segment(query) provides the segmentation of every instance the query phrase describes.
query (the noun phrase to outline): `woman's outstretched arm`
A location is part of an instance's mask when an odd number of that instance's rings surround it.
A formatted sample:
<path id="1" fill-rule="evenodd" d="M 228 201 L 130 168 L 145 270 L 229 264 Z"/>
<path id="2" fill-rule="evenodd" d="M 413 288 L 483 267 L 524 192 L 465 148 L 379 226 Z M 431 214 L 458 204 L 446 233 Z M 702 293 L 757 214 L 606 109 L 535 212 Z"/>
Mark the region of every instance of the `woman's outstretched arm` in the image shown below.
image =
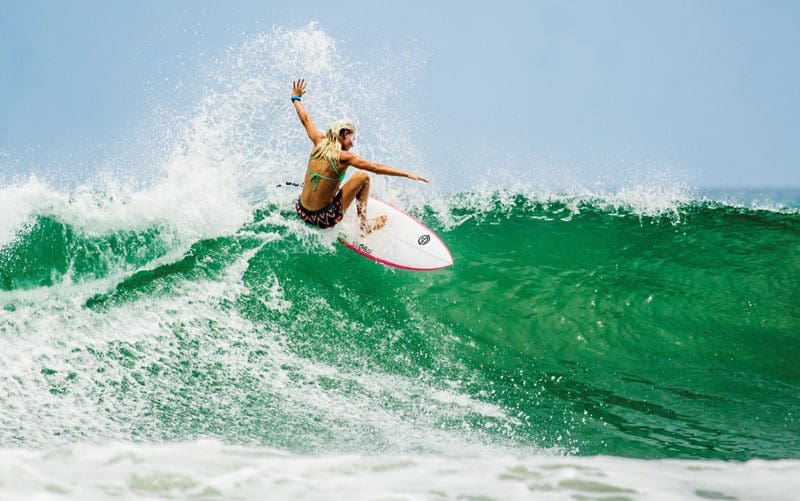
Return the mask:
<path id="1" fill-rule="evenodd" d="M 302 78 L 296 81 L 293 81 L 292 98 L 292 102 L 299 117 L 310 139 L 315 145 L 324 139 L 324 134 L 319 131 L 311 119 L 300 99 L 305 93 L 306 82 Z"/>
<path id="2" fill-rule="evenodd" d="M 384 175 L 403 177 L 428 183 L 428 179 L 410 172 L 393 168 L 387 165 L 371 162 L 361 158 L 354 154 L 348 151 L 342 151 L 340 157 L 340 161 L 362 170 L 373 172 L 377 174 Z"/>

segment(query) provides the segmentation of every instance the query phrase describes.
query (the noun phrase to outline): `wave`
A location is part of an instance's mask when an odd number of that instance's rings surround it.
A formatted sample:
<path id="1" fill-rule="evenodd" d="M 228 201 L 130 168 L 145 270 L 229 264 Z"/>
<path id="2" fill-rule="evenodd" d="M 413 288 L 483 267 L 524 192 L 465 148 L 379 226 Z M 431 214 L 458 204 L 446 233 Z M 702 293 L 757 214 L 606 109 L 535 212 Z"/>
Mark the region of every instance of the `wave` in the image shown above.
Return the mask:
<path id="1" fill-rule="evenodd" d="M 164 261 L 171 251 L 157 226 L 137 232 L 87 236 L 45 217 L 3 250 L 2 275 L 4 284 L 2 325 L 14 347 L 5 359 L 20 362 L 20 350 L 35 355 L 24 364 L 21 398 L 40 418 L 22 428 L 53 424 L 44 409 L 55 405 L 86 409 L 89 400 L 105 422 L 92 433 L 83 426 L 66 427 L 61 439 L 99 438 L 180 440 L 209 435 L 228 441 L 265 444 L 297 450 L 422 451 L 467 445 L 656 457 L 768 458 L 793 456 L 798 437 L 783 425 L 797 403 L 798 308 L 798 214 L 747 209 L 704 202 L 680 205 L 662 215 L 649 215 L 602 201 L 540 200 L 495 194 L 476 203 L 474 193 L 452 197 L 444 213 L 425 205 L 416 212 L 445 237 L 457 262 L 452 269 L 427 275 L 398 273 L 370 263 L 301 226 L 289 207 L 266 204 L 233 234 L 195 241 L 179 257 Z M 31 442 L 38 432 L 3 437 L 5 443 Z M 19 431 L 21 416 L 9 413 L 6 429 Z M 112 410 L 130 425 L 113 424 Z"/>

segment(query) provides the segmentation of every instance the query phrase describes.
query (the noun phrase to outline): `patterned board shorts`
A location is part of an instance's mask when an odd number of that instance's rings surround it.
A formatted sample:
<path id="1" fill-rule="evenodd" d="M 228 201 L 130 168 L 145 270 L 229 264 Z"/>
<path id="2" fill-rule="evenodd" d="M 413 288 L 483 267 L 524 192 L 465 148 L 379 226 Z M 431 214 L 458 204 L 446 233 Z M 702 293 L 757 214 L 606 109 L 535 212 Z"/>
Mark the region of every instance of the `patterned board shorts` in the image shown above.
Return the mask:
<path id="1" fill-rule="evenodd" d="M 334 226 L 342 220 L 343 216 L 343 207 L 340 200 L 342 194 L 341 189 L 331 203 L 320 209 L 313 211 L 306 209 L 301 203 L 299 197 L 295 204 L 296 212 L 304 222 L 324 229 Z"/>

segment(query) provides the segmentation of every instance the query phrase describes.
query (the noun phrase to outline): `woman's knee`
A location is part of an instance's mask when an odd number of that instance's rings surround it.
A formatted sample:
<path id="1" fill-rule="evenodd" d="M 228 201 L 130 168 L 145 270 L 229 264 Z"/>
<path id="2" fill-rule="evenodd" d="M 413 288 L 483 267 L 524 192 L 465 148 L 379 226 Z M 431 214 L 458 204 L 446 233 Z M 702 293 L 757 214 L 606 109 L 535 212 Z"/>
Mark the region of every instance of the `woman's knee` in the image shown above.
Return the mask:
<path id="1" fill-rule="evenodd" d="M 352 177 L 358 182 L 361 184 L 369 184 L 370 179 L 368 174 L 362 171 L 357 171 L 359 172 L 354 173 Z"/>

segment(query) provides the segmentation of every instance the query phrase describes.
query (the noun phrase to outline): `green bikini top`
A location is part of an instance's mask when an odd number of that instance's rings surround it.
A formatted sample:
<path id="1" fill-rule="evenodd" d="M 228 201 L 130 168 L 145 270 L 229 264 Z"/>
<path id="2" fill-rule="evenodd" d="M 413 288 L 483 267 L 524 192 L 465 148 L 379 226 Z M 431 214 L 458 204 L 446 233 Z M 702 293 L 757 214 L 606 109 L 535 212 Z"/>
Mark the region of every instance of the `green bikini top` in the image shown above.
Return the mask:
<path id="1" fill-rule="evenodd" d="M 308 169 L 311 174 L 310 180 L 314 185 L 312 191 L 316 191 L 318 187 L 320 181 L 323 179 L 331 181 L 338 181 L 340 182 L 344 180 L 344 174 L 339 172 L 337 168 L 336 169 L 336 164 L 332 157 L 328 157 L 327 159 L 332 169 L 339 177 L 337 178 L 333 178 L 325 176 L 313 170 L 309 167 Z M 321 158 L 317 153 L 309 158 L 312 159 Z"/>

